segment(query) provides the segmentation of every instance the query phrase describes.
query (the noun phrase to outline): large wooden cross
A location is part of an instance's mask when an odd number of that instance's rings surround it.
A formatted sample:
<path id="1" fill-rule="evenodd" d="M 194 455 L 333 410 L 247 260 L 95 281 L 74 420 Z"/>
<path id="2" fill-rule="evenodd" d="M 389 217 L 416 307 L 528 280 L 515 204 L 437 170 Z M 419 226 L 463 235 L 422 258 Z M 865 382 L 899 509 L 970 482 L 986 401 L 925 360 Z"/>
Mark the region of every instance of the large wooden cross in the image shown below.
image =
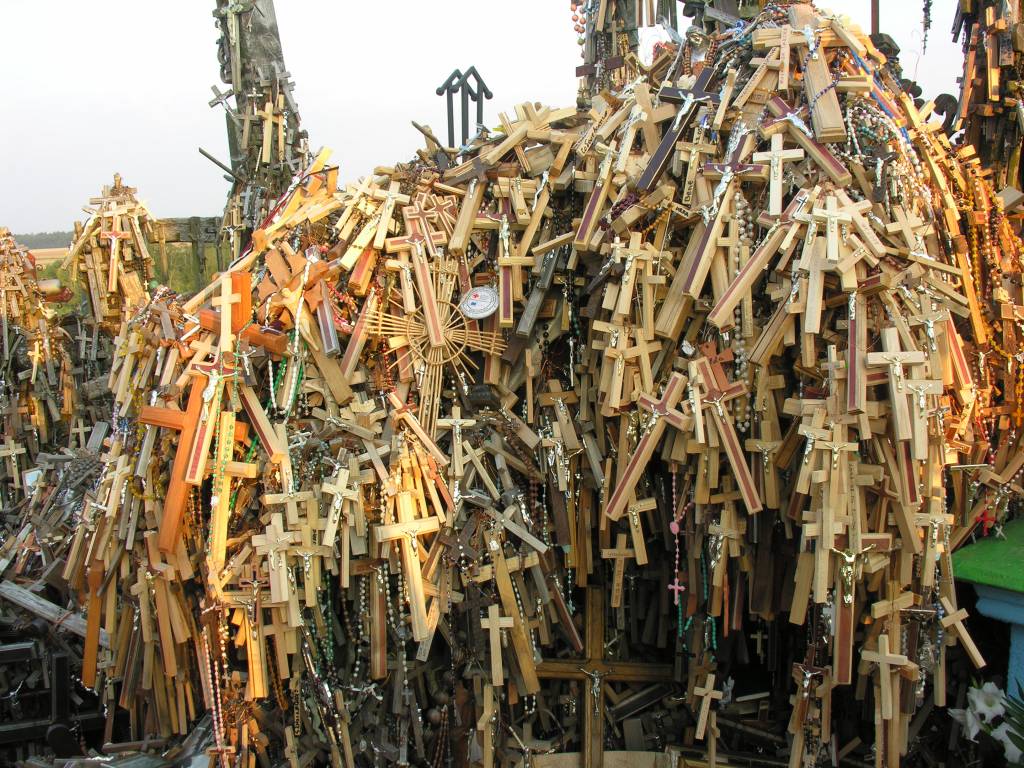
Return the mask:
<path id="1" fill-rule="evenodd" d="M 664 682 L 672 677 L 672 665 L 609 661 L 604 658 L 605 642 L 605 596 L 603 586 L 587 587 L 585 620 L 586 624 L 585 659 L 546 660 L 537 665 L 537 675 L 543 679 L 574 680 L 585 684 L 586 691 L 582 707 L 584 717 L 581 768 L 598 768 L 603 765 L 605 712 L 604 708 L 605 684 L 613 682 L 640 683 Z"/>

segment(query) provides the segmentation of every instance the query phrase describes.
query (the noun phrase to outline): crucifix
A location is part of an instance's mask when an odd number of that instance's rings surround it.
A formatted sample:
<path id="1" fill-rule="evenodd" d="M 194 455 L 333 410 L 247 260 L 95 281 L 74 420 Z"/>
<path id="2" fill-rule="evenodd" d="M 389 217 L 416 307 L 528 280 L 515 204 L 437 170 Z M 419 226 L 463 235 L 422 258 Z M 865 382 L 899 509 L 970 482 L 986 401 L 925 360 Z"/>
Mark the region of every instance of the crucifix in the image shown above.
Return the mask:
<path id="1" fill-rule="evenodd" d="M 746 385 L 741 381 L 725 384 L 725 374 L 718 359 L 713 363 L 709 357 L 705 356 L 694 361 L 705 391 L 699 399 L 703 408 L 710 411 L 712 420 L 732 469 L 748 513 L 755 514 L 763 510 L 763 503 L 758 493 L 744 452 L 731 420 L 725 411 L 724 404 L 728 401 L 746 393 Z"/>
<path id="2" fill-rule="evenodd" d="M 394 495 L 397 522 L 375 526 L 373 530 L 376 541 L 382 544 L 388 542 L 398 542 L 404 576 L 408 590 L 413 640 L 418 641 L 425 639 L 429 633 L 425 594 L 420 561 L 419 537 L 439 530 L 440 525 L 438 517 L 417 518 L 414 494 L 403 489 Z"/>
<path id="3" fill-rule="evenodd" d="M 661 142 L 654 151 L 648 164 L 637 182 L 637 190 L 642 193 L 648 193 L 654 189 L 669 164 L 677 144 L 696 116 L 701 106 L 717 106 L 721 100 L 718 92 L 705 90 L 714 74 L 713 68 L 704 66 L 691 88 L 663 87 L 659 93 L 660 101 L 681 105 L 672 124 L 666 131 Z"/>
<path id="4" fill-rule="evenodd" d="M 685 393 L 686 377 L 681 373 L 673 372 L 659 400 L 643 392 L 637 400 L 637 406 L 651 414 L 648 424 L 622 473 L 615 490 L 605 505 L 605 514 L 613 519 L 617 519 L 624 512 L 640 478 L 646 470 L 649 461 L 666 427 L 670 425 L 681 431 L 689 430 L 690 418 L 676 408 Z"/>
<path id="5" fill-rule="evenodd" d="M 282 513 L 272 513 L 263 534 L 257 534 L 252 537 L 256 552 L 267 557 L 272 603 L 285 603 L 289 601 L 290 585 L 288 551 L 300 542 L 300 534 L 296 531 L 286 530 Z"/>
<path id="6" fill-rule="evenodd" d="M 606 150 L 598 171 L 596 180 L 585 207 L 572 245 L 578 251 L 590 250 L 590 244 L 601 218 L 601 213 L 610 193 L 612 170 L 612 161 L 614 157 L 614 143 Z"/>
<path id="7" fill-rule="evenodd" d="M 221 403 L 225 380 L 236 375 L 236 370 L 219 355 L 217 360 L 211 363 L 193 365 L 193 373 L 197 378 L 197 382 L 192 386 L 197 387 L 201 381 L 205 381 L 205 385 L 202 389 L 202 403 L 184 479 L 186 483 L 193 485 L 201 485 L 205 477 L 206 464 L 221 410 Z"/>
<path id="8" fill-rule="evenodd" d="M 783 179 L 784 163 L 788 161 L 796 161 L 804 159 L 804 150 L 797 148 L 784 150 L 784 137 L 782 133 L 777 133 L 770 136 L 771 147 L 769 151 L 759 152 L 753 154 L 752 158 L 755 163 L 769 162 L 769 200 L 768 215 L 773 216 L 780 216 L 783 210 L 782 203 L 784 190 L 783 185 Z"/>
<path id="9" fill-rule="evenodd" d="M 179 434 L 177 446 L 163 503 L 163 511 L 159 532 L 159 547 L 162 552 L 169 553 L 176 550 L 179 539 L 179 531 L 189 493 L 186 474 L 192 451 L 192 444 L 204 405 L 203 394 L 207 385 L 205 376 L 200 373 L 194 376 L 185 411 L 144 405 L 140 410 L 138 419 L 140 423 L 177 430 Z"/>
<path id="10" fill-rule="evenodd" d="M 696 300 L 702 292 L 706 278 L 720 252 L 722 234 L 726 223 L 734 213 L 734 191 L 741 181 L 763 179 L 767 169 L 766 165 L 745 163 L 745 159 L 754 148 L 754 135 L 747 133 L 737 144 L 726 163 L 704 163 L 703 172 L 706 178 L 718 181 L 710 203 L 703 210 L 704 228 L 692 253 L 688 249 L 687 254 L 677 273 L 680 291 Z M 672 289 L 676 290 L 677 279 L 673 280 Z"/>
<path id="11" fill-rule="evenodd" d="M 835 625 L 833 631 L 833 676 L 836 683 L 845 685 L 852 682 L 853 644 L 856 627 L 856 586 L 864 560 L 871 552 L 886 552 L 892 548 L 892 534 L 861 533 L 859 537 L 862 547 L 859 551 L 847 546 L 849 537 L 845 535 L 836 536 L 833 542 L 843 548 L 834 548 L 830 551 L 836 556 Z"/>
<path id="12" fill-rule="evenodd" d="M 813 208 L 811 214 L 814 221 L 825 224 L 826 250 L 826 257 L 829 264 L 834 265 L 839 264 L 840 254 L 840 224 L 847 225 L 853 223 L 852 215 L 841 210 L 836 196 L 831 194 L 826 197 L 826 208 Z"/>
<path id="13" fill-rule="evenodd" d="M 913 425 L 911 421 L 908 399 L 909 391 L 906 386 L 907 377 L 903 366 L 925 363 L 927 357 L 923 351 L 901 351 L 898 329 L 889 327 L 882 330 L 881 335 L 883 352 L 870 352 L 865 355 L 865 361 L 868 366 L 884 365 L 888 366 L 889 386 L 894 428 L 896 439 L 900 441 L 909 441 L 913 435 Z"/>
<path id="14" fill-rule="evenodd" d="M 609 683 L 621 682 L 632 683 L 656 683 L 672 679 L 673 673 L 671 665 L 606 660 L 605 592 L 603 587 L 591 586 L 586 589 L 585 636 L 585 659 L 546 660 L 537 665 L 537 675 L 542 679 L 572 680 L 585 684 L 582 706 L 583 720 L 580 768 L 599 768 L 604 765 L 605 692 Z"/>
<path id="15" fill-rule="evenodd" d="M 766 120 L 760 129 L 763 136 L 770 136 L 776 133 L 784 132 L 805 151 L 818 167 L 822 169 L 837 186 L 844 187 L 850 184 L 853 178 L 847 166 L 830 151 L 825 144 L 817 142 L 810 128 L 803 119 L 804 113 L 803 109 L 793 109 L 781 96 L 774 96 L 767 102 L 766 106 L 773 119 Z"/>

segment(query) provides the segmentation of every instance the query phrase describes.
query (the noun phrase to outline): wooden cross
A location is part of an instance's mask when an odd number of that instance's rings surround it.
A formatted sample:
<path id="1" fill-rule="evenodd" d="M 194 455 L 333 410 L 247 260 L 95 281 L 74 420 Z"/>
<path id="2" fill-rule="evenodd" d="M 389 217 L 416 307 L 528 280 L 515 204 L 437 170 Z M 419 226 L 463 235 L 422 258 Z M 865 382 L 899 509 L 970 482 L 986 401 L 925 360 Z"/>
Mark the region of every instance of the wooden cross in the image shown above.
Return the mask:
<path id="1" fill-rule="evenodd" d="M 772 216 L 780 216 L 782 211 L 784 163 L 788 161 L 795 161 L 804 159 L 804 150 L 797 148 L 786 150 L 784 146 L 784 137 L 782 133 L 776 133 L 771 136 L 771 151 L 760 152 L 753 154 L 752 159 L 756 162 L 769 162 L 769 204 L 768 213 Z"/>
<path id="2" fill-rule="evenodd" d="M 605 514 L 613 520 L 618 519 L 623 514 L 640 478 L 646 470 L 649 461 L 666 427 L 670 425 L 681 431 L 686 431 L 689 427 L 689 418 L 675 408 L 683 396 L 687 377 L 675 371 L 670 378 L 660 400 L 644 393 L 637 400 L 638 406 L 652 415 L 648 427 L 644 432 L 624 469 L 614 492 L 605 504 Z"/>
<path id="3" fill-rule="evenodd" d="M 851 537 L 844 535 L 833 537 L 837 548 L 831 549 L 836 558 L 837 572 L 835 598 L 835 613 L 833 649 L 833 675 L 837 684 L 848 684 L 852 681 L 853 643 L 856 626 L 856 586 L 863 560 L 872 552 L 885 552 L 892 548 L 892 534 L 863 533 L 859 537 L 861 550 L 851 548 L 859 545 L 847 543 Z"/>
<path id="4" fill-rule="evenodd" d="M 695 738 L 702 741 L 704 738 L 712 701 L 722 699 L 724 695 L 722 691 L 715 690 L 715 674 L 707 674 L 704 685 L 695 687 L 693 692 L 695 696 L 701 698 L 701 702 L 698 720 L 696 727 Z"/>
<path id="5" fill-rule="evenodd" d="M 581 217 L 579 226 L 572 246 L 579 251 L 590 250 L 590 243 L 593 238 L 601 217 L 601 213 L 610 193 L 614 141 L 612 146 L 607 150 L 599 168 L 597 178 Z"/>
<path id="6" fill-rule="evenodd" d="M 261 498 L 261 502 L 266 506 L 286 506 L 286 519 L 289 526 L 298 526 L 300 522 L 298 506 L 300 502 L 307 505 L 315 501 L 315 494 L 311 491 L 296 492 L 289 488 L 285 488 L 281 493 L 271 494 L 264 494 Z"/>
<path id="7" fill-rule="evenodd" d="M 894 711 L 894 705 L 892 685 L 893 675 L 895 674 L 894 667 L 899 668 L 905 667 L 909 662 L 905 655 L 890 652 L 888 635 L 883 633 L 878 636 L 878 646 L 876 651 L 863 650 L 860 656 L 863 660 L 877 664 L 879 673 L 881 714 L 883 720 L 892 720 Z"/>
<path id="8" fill-rule="evenodd" d="M 8 472 L 13 478 L 15 489 L 21 489 L 21 483 L 18 456 L 26 454 L 25 448 L 13 442 L 12 436 L 8 433 L 5 437 L 5 442 L 0 448 L 0 457 L 6 460 Z"/>
<path id="9" fill-rule="evenodd" d="M 694 361 L 705 391 L 701 398 L 702 408 L 710 412 L 746 507 L 749 514 L 756 514 L 764 508 L 751 474 L 746 457 L 734 427 L 724 409 L 724 403 L 745 393 L 747 387 L 742 381 L 729 384 L 725 383 L 726 378 L 718 359 L 705 356 Z"/>
<path id="10" fill-rule="evenodd" d="M 673 122 L 666 132 L 661 142 L 654 151 L 648 164 L 637 183 L 637 190 L 642 193 L 648 193 L 656 187 L 659 180 L 668 166 L 676 146 L 683 134 L 688 128 L 702 106 L 717 106 L 721 101 L 719 93 L 705 90 L 713 74 L 713 67 L 704 67 L 691 88 L 662 87 L 658 97 L 664 102 L 681 104 Z"/>
<path id="11" fill-rule="evenodd" d="M 205 381 L 205 386 L 201 389 L 202 403 L 185 474 L 185 482 L 192 485 L 201 485 L 205 478 L 207 461 L 219 419 L 224 386 L 224 381 L 236 374 L 235 369 L 221 358 L 210 363 L 194 364 L 192 370 L 198 381 L 192 386 L 199 386 L 199 381 Z"/>
<path id="12" fill-rule="evenodd" d="M 289 549 L 300 542 L 300 532 L 285 529 L 282 513 L 272 513 L 263 534 L 256 534 L 251 538 L 257 553 L 267 557 L 271 592 L 271 603 L 284 603 L 288 601 L 290 592 L 288 553 Z"/>
<path id="13" fill-rule="evenodd" d="M 634 559 L 635 551 L 631 548 L 626 548 L 626 541 L 627 537 L 625 533 L 618 533 L 616 541 L 616 546 L 612 548 L 603 548 L 601 552 L 604 559 L 614 559 L 614 566 L 611 599 L 610 605 L 614 608 L 621 608 L 626 559 Z"/>
<path id="14" fill-rule="evenodd" d="M 702 167 L 701 155 L 712 155 L 718 151 L 718 145 L 704 142 L 698 138 L 691 142 L 682 141 L 677 144 L 677 148 L 687 163 L 687 172 L 684 182 L 680 203 L 687 207 L 692 204 L 698 170 Z M 703 134 L 702 130 L 698 128 L 698 133 Z"/>
<path id="15" fill-rule="evenodd" d="M 413 640 L 418 641 L 425 639 L 430 632 L 427 614 L 426 601 L 419 555 L 418 537 L 438 531 L 440 527 L 440 520 L 436 517 L 416 518 L 416 504 L 412 492 L 402 490 L 395 494 L 397 522 L 375 526 L 374 535 L 379 543 L 398 541 L 403 571 L 409 595 Z"/>
<path id="16" fill-rule="evenodd" d="M 488 608 L 488 617 L 479 619 L 482 628 L 489 631 L 489 649 L 491 665 L 491 685 L 496 686 L 503 686 L 502 650 L 501 635 L 502 630 L 513 628 L 514 620 L 510 617 L 504 617 L 500 615 L 500 607 L 496 604 L 491 604 Z"/>
<path id="17" fill-rule="evenodd" d="M 573 452 L 579 450 L 581 446 L 575 428 L 572 415 L 566 405 L 578 402 L 579 398 L 574 390 L 563 391 L 561 382 L 556 379 L 551 379 L 548 383 L 548 392 L 540 394 L 537 399 L 543 406 L 552 408 L 558 425 L 560 435 L 566 450 Z"/>
<path id="18" fill-rule="evenodd" d="M 87 435 L 89 431 L 85 426 L 85 422 L 80 418 L 75 420 L 75 425 L 69 427 L 69 447 L 74 447 L 75 437 L 77 436 L 80 449 L 85 449 L 87 442 Z"/>
<path id="19" fill-rule="evenodd" d="M 896 439 L 902 441 L 910 440 L 913 435 L 913 427 L 910 416 L 906 383 L 907 377 L 904 370 L 904 366 L 924 363 L 928 357 L 922 351 L 901 351 L 898 329 L 891 327 L 881 330 L 883 352 L 870 352 L 865 355 L 865 360 L 868 366 L 888 365 L 890 395 Z"/>
<path id="20" fill-rule="evenodd" d="M 642 512 L 649 512 L 657 508 L 657 501 L 652 498 L 637 500 L 634 495 L 631 499 L 627 509 L 627 521 L 629 526 L 631 541 L 635 554 L 637 565 L 647 565 L 648 557 L 643 526 L 640 516 Z"/>
<path id="21" fill-rule="evenodd" d="M 604 708 L 605 684 L 611 682 L 648 683 L 663 682 L 672 676 L 671 665 L 612 661 L 605 660 L 605 592 L 601 586 L 591 586 L 586 589 L 585 638 L 586 659 L 572 659 L 546 660 L 537 665 L 537 675 L 543 679 L 573 680 L 585 684 L 583 707 L 582 758 L 579 768 L 601 768 L 604 764 Z"/>
<path id="22" fill-rule="evenodd" d="M 232 331 L 235 326 L 234 319 L 235 312 L 232 305 L 242 303 L 243 298 L 241 294 L 232 292 L 232 273 L 226 272 L 220 276 L 221 293 L 210 301 L 220 312 L 220 327 L 219 344 L 220 356 L 227 357 L 232 351 L 235 339 Z"/>
<path id="23" fill-rule="evenodd" d="M 176 551 L 180 526 L 189 493 L 185 478 L 191 454 L 192 443 L 204 403 L 203 395 L 206 385 L 206 376 L 196 375 L 193 381 L 185 411 L 144 405 L 140 410 L 138 419 L 140 423 L 177 430 L 180 434 L 163 505 L 163 515 L 160 525 L 159 547 L 162 552 L 168 553 Z"/>
<path id="24" fill-rule="evenodd" d="M 962 646 L 976 668 L 984 667 L 986 663 L 963 623 L 969 617 L 965 609 L 956 609 L 948 596 L 941 596 L 940 601 L 946 614 L 941 620 L 942 625 L 959 639 Z"/>
<path id="25" fill-rule="evenodd" d="M 775 463 L 774 456 L 783 445 L 783 440 L 769 440 L 762 437 L 761 439 L 748 438 L 745 442 L 744 446 L 747 451 L 760 455 L 761 459 L 760 463 L 764 501 L 769 509 L 778 509 L 780 501 L 779 496 L 779 480 L 778 469 Z"/>
<path id="26" fill-rule="evenodd" d="M 825 145 L 815 140 L 814 134 L 804 121 L 803 110 L 793 109 L 781 96 L 773 96 L 766 105 L 773 118 L 765 121 L 761 128 L 761 133 L 766 136 L 781 132 L 787 133 L 791 139 L 800 145 L 817 166 L 823 170 L 836 185 L 842 187 L 852 183 L 853 177 L 846 164 L 837 158 Z"/>
<path id="27" fill-rule="evenodd" d="M 450 417 L 438 419 L 436 423 L 438 427 L 451 431 L 451 460 L 450 475 L 457 480 L 463 477 L 465 471 L 462 450 L 463 439 L 462 434 L 463 428 L 472 427 L 477 423 L 475 419 L 461 419 L 461 408 L 457 405 L 452 407 Z"/>
<path id="28" fill-rule="evenodd" d="M 826 242 L 826 258 L 830 264 L 838 264 L 840 256 L 839 224 L 852 224 L 852 215 L 839 209 L 839 203 L 835 195 L 827 195 L 826 200 L 826 208 L 813 208 L 811 215 L 814 221 L 825 224 Z"/>

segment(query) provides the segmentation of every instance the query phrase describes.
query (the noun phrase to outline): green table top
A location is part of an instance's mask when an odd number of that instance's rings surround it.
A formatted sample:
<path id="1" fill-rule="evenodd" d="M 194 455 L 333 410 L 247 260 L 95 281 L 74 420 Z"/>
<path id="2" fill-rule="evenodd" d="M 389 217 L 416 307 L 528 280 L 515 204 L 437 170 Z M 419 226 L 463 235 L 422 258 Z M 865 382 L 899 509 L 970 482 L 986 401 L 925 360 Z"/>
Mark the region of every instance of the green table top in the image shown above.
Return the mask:
<path id="1" fill-rule="evenodd" d="M 993 532 L 989 535 L 961 548 L 953 554 L 952 558 L 955 577 L 959 580 L 996 587 L 1015 592 L 1024 592 L 1024 518 L 1010 522 L 1003 527 L 1004 538 L 996 536 Z"/>

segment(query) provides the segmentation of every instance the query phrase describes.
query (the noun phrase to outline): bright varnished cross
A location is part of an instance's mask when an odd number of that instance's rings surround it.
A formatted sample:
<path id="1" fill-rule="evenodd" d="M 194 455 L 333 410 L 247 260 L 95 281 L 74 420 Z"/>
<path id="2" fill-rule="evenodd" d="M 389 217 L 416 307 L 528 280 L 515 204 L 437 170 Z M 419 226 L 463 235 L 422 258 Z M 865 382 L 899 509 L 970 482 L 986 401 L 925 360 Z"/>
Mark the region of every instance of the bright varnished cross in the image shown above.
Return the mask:
<path id="1" fill-rule="evenodd" d="M 788 161 L 795 161 L 804 159 L 804 151 L 798 148 L 784 149 L 784 134 L 776 133 L 771 138 L 771 147 L 769 151 L 755 153 L 751 158 L 756 162 L 769 162 L 769 216 L 779 216 L 783 212 L 782 204 L 784 188 L 783 181 L 784 163 Z"/>
<path id="2" fill-rule="evenodd" d="M 811 215 L 814 221 L 825 224 L 826 246 L 826 259 L 831 264 L 839 263 L 840 256 L 840 224 L 849 225 L 854 221 L 851 214 L 840 209 L 839 202 L 835 195 L 829 195 L 826 199 L 824 208 L 817 207 L 812 209 Z"/>
<path id="3" fill-rule="evenodd" d="M 233 312 L 232 305 L 241 303 L 242 299 L 241 294 L 233 293 L 231 274 L 225 271 L 220 278 L 221 290 L 219 296 L 214 297 L 211 302 L 213 306 L 220 310 L 220 332 L 219 347 L 221 355 L 227 355 L 232 351 L 236 336 L 232 332 L 232 318 Z"/>

